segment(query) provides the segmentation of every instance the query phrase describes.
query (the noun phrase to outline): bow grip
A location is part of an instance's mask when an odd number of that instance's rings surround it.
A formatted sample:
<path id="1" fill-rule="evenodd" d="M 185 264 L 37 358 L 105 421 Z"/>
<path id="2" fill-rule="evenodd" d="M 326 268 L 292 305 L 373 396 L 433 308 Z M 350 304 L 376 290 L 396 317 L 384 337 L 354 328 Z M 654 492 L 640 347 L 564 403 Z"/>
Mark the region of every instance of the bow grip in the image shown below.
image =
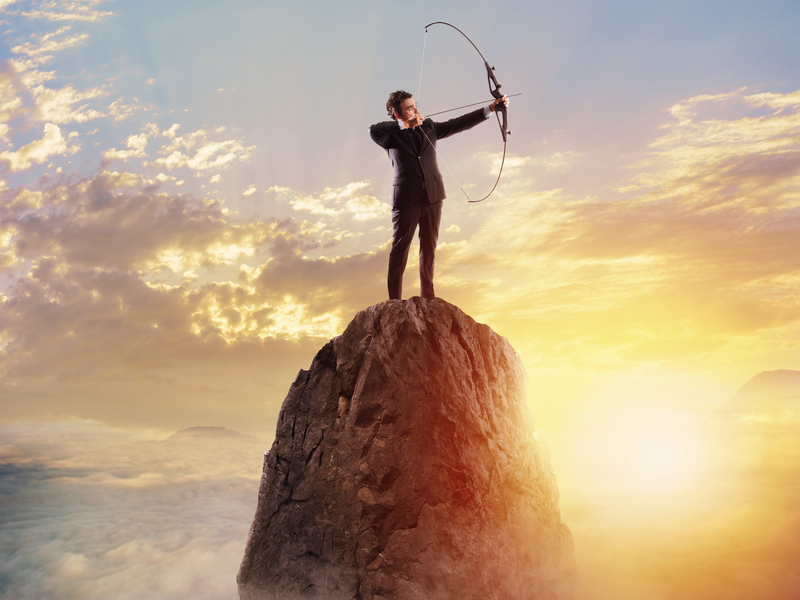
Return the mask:
<path id="1" fill-rule="evenodd" d="M 490 92 L 493 97 L 498 99 L 502 97 L 503 95 L 499 88 L 503 87 L 499 83 L 493 71 L 493 68 L 489 66 L 488 62 L 484 61 L 485 66 L 486 68 Z M 495 109 L 502 136 L 504 143 L 507 141 L 507 134 L 509 133 L 507 129 L 507 107 L 503 104 L 498 104 Z M 502 115 L 502 119 L 501 121 L 500 115 Z"/>

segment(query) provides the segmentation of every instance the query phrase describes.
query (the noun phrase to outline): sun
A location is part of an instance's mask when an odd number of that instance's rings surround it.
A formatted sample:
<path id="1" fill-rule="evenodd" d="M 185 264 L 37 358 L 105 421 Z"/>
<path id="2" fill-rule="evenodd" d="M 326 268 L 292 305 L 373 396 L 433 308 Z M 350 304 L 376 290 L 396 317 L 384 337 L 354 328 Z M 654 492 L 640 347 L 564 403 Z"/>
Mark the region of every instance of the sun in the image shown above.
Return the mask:
<path id="1" fill-rule="evenodd" d="M 632 466 L 637 475 L 652 481 L 673 481 L 689 470 L 691 466 L 688 460 L 688 447 L 690 442 L 684 432 L 678 431 L 653 429 L 635 432 L 630 435 L 628 443 Z"/>
<path id="2" fill-rule="evenodd" d="M 710 449 L 703 427 L 694 414 L 686 411 L 668 410 L 642 406 L 634 407 L 627 405 L 624 410 L 608 411 L 604 414 L 594 415 L 578 433 L 573 451 L 576 482 L 581 480 L 583 488 L 607 498 L 619 498 L 624 505 L 634 501 L 639 508 L 659 506 L 665 501 L 680 504 L 680 498 L 689 498 L 702 484 L 702 479 L 709 469 Z"/>
<path id="3" fill-rule="evenodd" d="M 660 499 L 671 498 L 692 492 L 700 482 L 704 467 L 710 458 L 702 432 L 697 425 L 683 415 L 672 415 L 667 419 L 663 413 L 645 413 L 637 415 L 632 415 L 625 423 L 621 423 L 616 435 L 616 440 L 607 459 L 611 461 L 618 461 L 624 465 L 618 472 L 618 485 L 633 495 L 643 499 L 649 496 Z"/>

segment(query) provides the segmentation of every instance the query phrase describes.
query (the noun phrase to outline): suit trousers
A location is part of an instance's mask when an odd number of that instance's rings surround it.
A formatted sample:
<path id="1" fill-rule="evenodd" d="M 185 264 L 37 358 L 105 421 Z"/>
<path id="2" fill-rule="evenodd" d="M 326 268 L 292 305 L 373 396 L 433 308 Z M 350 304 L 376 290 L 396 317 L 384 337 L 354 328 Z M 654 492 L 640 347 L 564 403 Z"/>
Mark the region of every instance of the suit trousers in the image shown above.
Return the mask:
<path id="1" fill-rule="evenodd" d="M 437 244 L 443 202 L 429 204 L 423 190 L 423 201 L 421 205 L 392 209 L 393 239 L 389 258 L 388 275 L 388 290 L 390 299 L 401 299 L 403 276 L 410 248 L 417 226 L 419 226 L 419 237 L 420 241 L 419 262 L 421 297 L 426 298 L 435 298 L 433 282 L 435 252 Z"/>

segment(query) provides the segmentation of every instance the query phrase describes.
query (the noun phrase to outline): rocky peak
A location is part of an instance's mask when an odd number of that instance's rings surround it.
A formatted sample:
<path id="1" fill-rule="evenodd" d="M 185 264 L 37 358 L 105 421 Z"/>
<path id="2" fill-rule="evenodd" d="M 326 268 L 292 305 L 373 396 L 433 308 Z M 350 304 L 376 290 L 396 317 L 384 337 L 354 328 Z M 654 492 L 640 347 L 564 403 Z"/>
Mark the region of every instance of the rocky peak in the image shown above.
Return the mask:
<path id="1" fill-rule="evenodd" d="M 537 443 L 525 397 L 526 374 L 520 359 L 507 340 L 440 299 L 389 300 L 358 313 L 344 333 L 321 348 L 308 371 L 300 371 L 281 408 L 274 444 L 265 459 L 257 509 L 237 581 L 242 600 L 302 599 L 349 600 L 573 598 L 579 585 L 570 531 L 560 521 L 557 486 L 546 451 Z"/>

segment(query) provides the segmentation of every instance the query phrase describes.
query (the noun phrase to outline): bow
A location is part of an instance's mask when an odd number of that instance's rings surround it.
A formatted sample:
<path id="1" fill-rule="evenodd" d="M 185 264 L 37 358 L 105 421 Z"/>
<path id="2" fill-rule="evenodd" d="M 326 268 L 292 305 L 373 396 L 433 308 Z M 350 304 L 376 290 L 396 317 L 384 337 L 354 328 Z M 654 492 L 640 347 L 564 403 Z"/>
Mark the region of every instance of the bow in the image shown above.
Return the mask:
<path id="1" fill-rule="evenodd" d="M 500 90 L 501 86 L 496 77 L 494 71 L 494 67 L 490 66 L 480 51 L 470 38 L 459 29 L 451 24 L 446 22 L 439 21 L 431 23 L 425 27 L 426 35 L 429 27 L 436 24 L 446 25 L 459 32 L 473 46 L 480 56 L 484 63 L 486 69 L 489 91 L 492 96 L 497 99 L 502 98 L 503 94 Z M 490 192 L 485 196 L 479 200 L 471 200 L 467 197 L 469 202 L 474 203 L 480 202 L 488 198 L 496 188 L 503 170 L 507 144 L 507 136 L 511 134 L 507 127 L 507 107 L 502 103 L 498 103 L 495 108 L 495 112 L 498 122 L 504 144 L 503 153 L 500 169 L 494 185 Z"/>

